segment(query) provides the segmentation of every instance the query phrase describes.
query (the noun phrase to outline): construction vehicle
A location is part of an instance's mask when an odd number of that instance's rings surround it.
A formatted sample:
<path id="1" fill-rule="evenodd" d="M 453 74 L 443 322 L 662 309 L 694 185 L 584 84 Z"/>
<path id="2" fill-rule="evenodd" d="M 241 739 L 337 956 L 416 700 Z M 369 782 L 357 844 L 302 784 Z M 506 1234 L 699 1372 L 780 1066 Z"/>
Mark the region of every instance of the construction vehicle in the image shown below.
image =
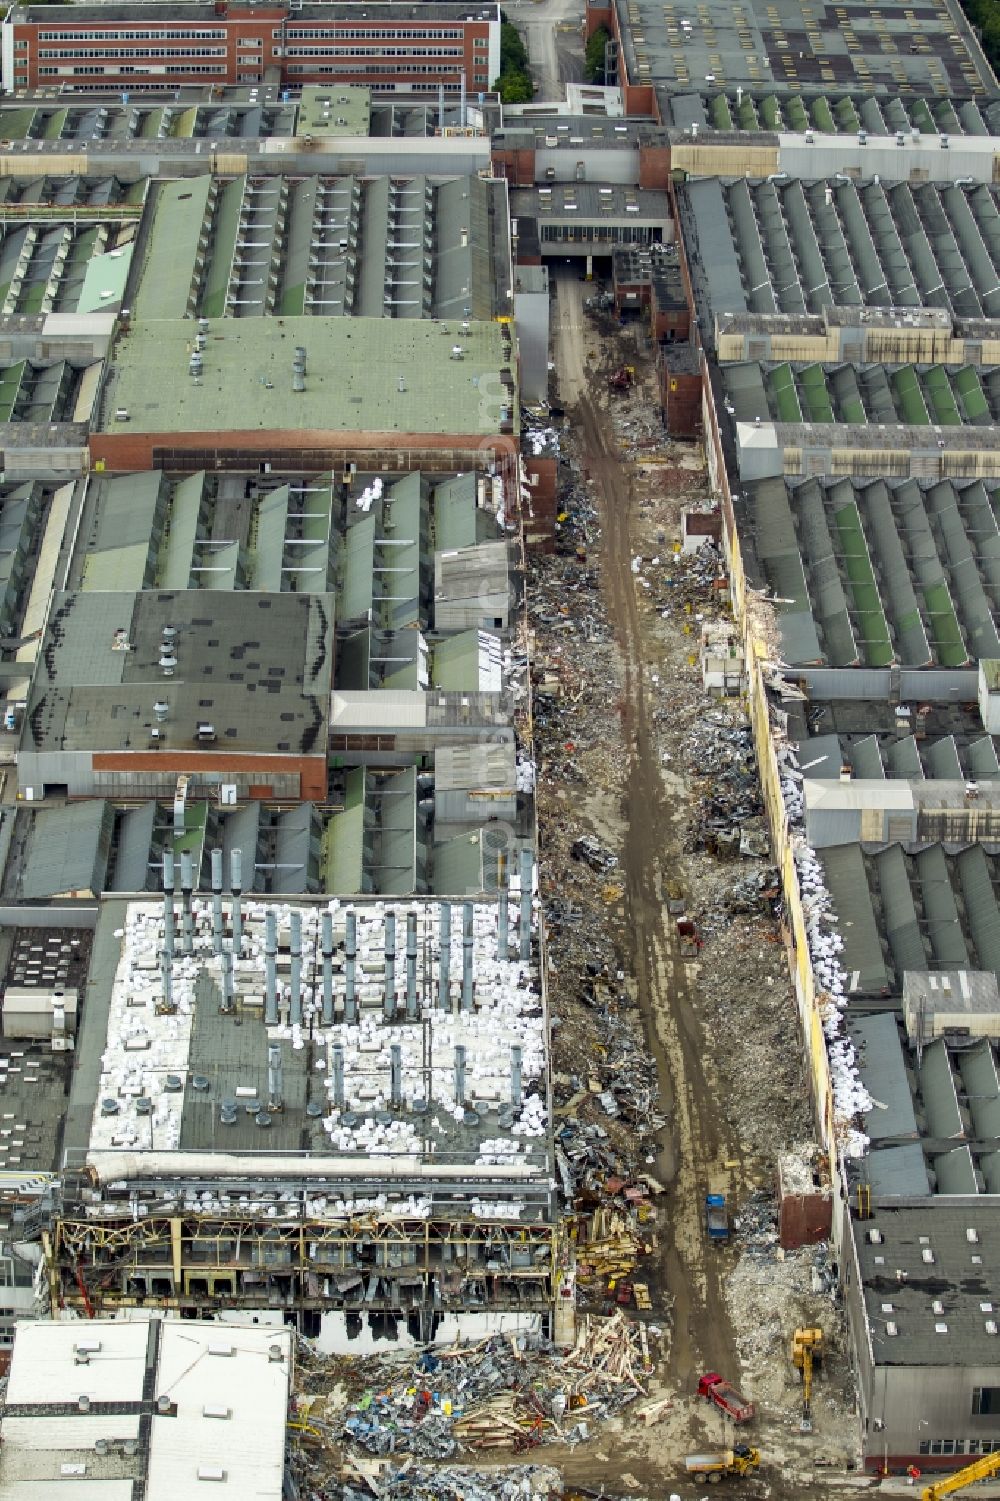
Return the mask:
<path id="1" fill-rule="evenodd" d="M 936 1501 L 977 1481 L 990 1478 L 1000 1473 L 1000 1450 L 988 1454 L 937 1482 L 924 1488 L 921 1493 L 921 1501 Z"/>
<path id="2" fill-rule="evenodd" d="M 749 1422 L 754 1416 L 755 1412 L 754 1404 L 746 1399 L 735 1387 L 718 1373 L 710 1372 L 700 1376 L 697 1390 L 699 1396 L 709 1401 L 717 1407 L 736 1424 Z"/>
<path id="3" fill-rule="evenodd" d="M 610 391 L 620 393 L 626 392 L 632 388 L 635 378 L 635 368 L 629 365 L 621 365 L 608 378 L 608 387 Z"/>
<path id="4" fill-rule="evenodd" d="M 760 1451 L 745 1445 L 736 1445 L 733 1449 L 712 1453 L 687 1456 L 685 1463 L 688 1477 L 697 1482 L 717 1483 L 730 1476 L 742 1477 L 757 1469 L 760 1463 Z"/>
<path id="5" fill-rule="evenodd" d="M 791 1356 L 793 1364 L 802 1374 L 802 1417 L 800 1423 L 800 1431 L 804 1433 L 812 1432 L 811 1401 L 814 1367 L 821 1360 L 822 1352 L 823 1331 L 819 1328 L 796 1328 L 792 1339 Z"/>
<path id="6" fill-rule="evenodd" d="M 724 1243 L 728 1241 L 730 1232 L 726 1193 L 719 1184 L 711 1184 L 712 1191 L 705 1196 L 705 1225 L 708 1238 L 717 1243 Z"/>

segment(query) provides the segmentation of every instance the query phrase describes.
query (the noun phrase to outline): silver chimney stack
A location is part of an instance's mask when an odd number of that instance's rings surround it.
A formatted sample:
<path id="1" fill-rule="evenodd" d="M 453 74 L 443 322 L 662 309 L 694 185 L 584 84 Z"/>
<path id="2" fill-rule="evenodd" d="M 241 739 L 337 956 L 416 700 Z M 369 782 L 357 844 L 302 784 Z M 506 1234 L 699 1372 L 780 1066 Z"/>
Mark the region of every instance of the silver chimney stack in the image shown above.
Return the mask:
<path id="1" fill-rule="evenodd" d="M 230 948 L 224 947 L 222 953 L 223 996 L 222 1009 L 225 1013 L 230 1013 L 234 1008 L 234 987 L 233 954 Z"/>
<path id="2" fill-rule="evenodd" d="M 277 913 L 269 907 L 265 915 L 265 1025 L 276 1026 L 279 1020 L 278 1011 L 276 963 L 277 959 Z"/>
<path id="3" fill-rule="evenodd" d="M 343 1109 L 345 1101 L 344 1082 L 344 1051 L 341 1043 L 333 1046 L 332 1055 L 333 1101 L 335 1108 Z"/>
<path id="4" fill-rule="evenodd" d="M 322 1023 L 329 1026 L 334 1020 L 332 981 L 333 931 L 332 915 L 328 909 L 321 914 L 322 971 Z"/>
<path id="5" fill-rule="evenodd" d="M 238 847 L 231 851 L 230 870 L 230 879 L 232 898 L 232 924 L 234 951 L 237 956 L 241 955 L 242 945 L 242 913 L 241 902 L 242 880 L 242 851 Z"/>
<path id="6" fill-rule="evenodd" d="M 509 958 L 509 924 L 508 891 L 505 878 L 503 879 L 498 893 L 498 961 L 507 962 Z"/>
<path id="7" fill-rule="evenodd" d="M 267 1049 L 268 1071 L 268 1094 L 267 1111 L 273 1113 L 278 1113 L 284 1110 L 283 1091 L 283 1075 L 281 1049 L 278 1044 L 269 1044 Z"/>
<path id="8" fill-rule="evenodd" d="M 172 1009 L 173 1002 L 172 983 L 172 957 L 164 953 L 162 963 L 162 986 L 164 1006 L 168 1011 Z"/>
<path id="9" fill-rule="evenodd" d="M 451 905 L 446 902 L 440 907 L 440 942 L 438 1006 L 441 1010 L 450 1010 L 450 962 L 451 940 Z"/>
<path id="10" fill-rule="evenodd" d="M 301 975 L 302 947 L 302 925 L 301 912 L 295 909 L 290 916 L 290 939 L 291 961 L 290 983 L 291 987 L 290 1019 L 291 1025 L 299 1025 L 302 1021 L 302 998 Z"/>
<path id="11" fill-rule="evenodd" d="M 515 1108 L 520 1107 L 522 1100 L 522 1048 L 517 1045 L 511 1047 L 511 1103 Z"/>
<path id="12" fill-rule="evenodd" d="M 164 916 L 164 953 L 171 961 L 174 953 L 175 919 L 174 895 L 175 891 L 175 871 L 173 851 L 165 848 L 163 856 Z"/>
<path id="13" fill-rule="evenodd" d="M 351 910 L 346 913 L 345 963 L 345 1022 L 354 1023 L 357 1019 L 356 968 L 356 913 Z"/>
<path id="14" fill-rule="evenodd" d="M 456 1045 L 454 1052 L 455 1090 L 455 1105 L 462 1105 L 465 1101 L 465 1082 L 466 1050 L 463 1045 Z"/>
<path id="15" fill-rule="evenodd" d="M 194 881 L 192 854 L 185 849 L 181 854 L 182 921 L 183 931 L 182 950 L 188 954 L 193 953 L 193 924 L 192 893 Z"/>
<path id="16" fill-rule="evenodd" d="M 473 1003 L 473 948 L 474 944 L 473 927 L 474 910 L 472 902 L 466 902 L 463 906 L 463 964 L 461 1006 L 462 1012 L 471 1012 Z"/>
<path id="17" fill-rule="evenodd" d="M 402 1102 L 402 1074 L 401 1045 L 393 1044 L 390 1051 L 391 1057 L 390 1080 L 390 1102 L 393 1109 L 400 1109 Z"/>
<path id="18" fill-rule="evenodd" d="M 384 1017 L 386 1021 L 392 1021 L 395 1014 L 395 945 L 396 941 L 395 924 L 395 913 L 388 912 L 385 921 L 385 976 Z"/>
<path id="19" fill-rule="evenodd" d="M 530 958 L 531 948 L 532 873 L 533 867 L 531 850 L 522 849 L 520 862 L 521 866 L 520 920 L 519 928 L 520 951 L 520 959 L 525 962 Z"/>
<path id="20" fill-rule="evenodd" d="M 221 848 L 214 848 L 211 852 L 211 865 L 213 928 L 213 952 L 217 955 L 222 953 L 223 926 L 222 899 L 223 867 L 223 856 Z"/>
<path id="21" fill-rule="evenodd" d="M 417 913 L 412 911 L 407 913 L 406 960 L 406 1015 L 409 1020 L 417 1020 L 416 970 L 417 956 Z"/>

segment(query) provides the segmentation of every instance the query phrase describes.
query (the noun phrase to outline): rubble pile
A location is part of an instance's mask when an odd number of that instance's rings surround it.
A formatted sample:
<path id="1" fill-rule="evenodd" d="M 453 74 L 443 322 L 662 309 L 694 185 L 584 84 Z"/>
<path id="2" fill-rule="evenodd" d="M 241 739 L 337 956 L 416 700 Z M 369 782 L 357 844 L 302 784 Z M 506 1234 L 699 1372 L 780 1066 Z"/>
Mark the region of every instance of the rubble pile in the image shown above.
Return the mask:
<path id="1" fill-rule="evenodd" d="M 369 1501 L 373 1496 L 385 1501 L 533 1501 L 556 1501 L 564 1495 L 562 1480 L 555 1468 L 539 1466 L 511 1466 L 499 1471 L 482 1470 L 461 1466 L 433 1469 L 404 1463 L 375 1478 L 364 1477 L 323 1492 L 323 1501 Z"/>
<path id="2" fill-rule="evenodd" d="M 549 1341 L 523 1333 L 513 1336 L 498 1335 L 471 1346 L 381 1354 L 359 1361 L 323 1362 L 314 1356 L 306 1382 L 312 1388 L 327 1386 L 328 1395 L 315 1391 L 305 1400 L 314 1431 L 351 1444 L 374 1456 L 409 1455 L 425 1460 L 448 1460 L 461 1453 L 493 1449 L 523 1451 L 551 1441 L 572 1445 L 589 1438 L 592 1425 L 616 1414 L 646 1391 L 644 1380 L 652 1368 L 649 1331 L 629 1321 L 619 1308 L 608 1319 L 582 1320 L 576 1345 L 569 1354 L 560 1354 Z"/>

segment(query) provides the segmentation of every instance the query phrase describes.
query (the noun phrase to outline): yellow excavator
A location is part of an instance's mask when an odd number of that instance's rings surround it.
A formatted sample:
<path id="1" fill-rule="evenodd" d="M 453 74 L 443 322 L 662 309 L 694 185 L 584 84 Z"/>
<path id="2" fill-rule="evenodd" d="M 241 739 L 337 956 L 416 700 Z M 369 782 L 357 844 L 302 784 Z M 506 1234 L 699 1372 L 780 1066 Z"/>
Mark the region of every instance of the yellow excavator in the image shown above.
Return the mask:
<path id="1" fill-rule="evenodd" d="M 795 1329 L 791 1349 L 791 1358 L 794 1366 L 802 1373 L 802 1417 L 800 1423 L 800 1431 L 804 1433 L 812 1432 L 811 1405 L 814 1365 L 820 1360 L 822 1352 L 823 1332 L 819 1327 Z"/>
<path id="2" fill-rule="evenodd" d="M 921 1494 L 921 1501 L 936 1501 L 977 1481 L 989 1478 L 1000 1473 L 1000 1451 L 996 1451 L 981 1458 L 941 1480 L 924 1488 Z"/>

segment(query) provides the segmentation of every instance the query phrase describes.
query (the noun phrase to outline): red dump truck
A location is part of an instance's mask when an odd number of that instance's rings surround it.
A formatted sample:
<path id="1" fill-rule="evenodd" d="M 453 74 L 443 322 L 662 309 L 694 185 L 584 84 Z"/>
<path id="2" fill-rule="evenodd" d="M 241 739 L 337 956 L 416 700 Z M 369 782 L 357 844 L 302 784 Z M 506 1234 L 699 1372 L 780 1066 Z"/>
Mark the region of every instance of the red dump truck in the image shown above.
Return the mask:
<path id="1" fill-rule="evenodd" d="M 713 1403 L 736 1424 L 749 1422 L 753 1418 L 755 1410 L 753 1403 L 749 1401 L 730 1383 L 717 1373 L 702 1374 L 698 1384 L 698 1395 Z"/>

